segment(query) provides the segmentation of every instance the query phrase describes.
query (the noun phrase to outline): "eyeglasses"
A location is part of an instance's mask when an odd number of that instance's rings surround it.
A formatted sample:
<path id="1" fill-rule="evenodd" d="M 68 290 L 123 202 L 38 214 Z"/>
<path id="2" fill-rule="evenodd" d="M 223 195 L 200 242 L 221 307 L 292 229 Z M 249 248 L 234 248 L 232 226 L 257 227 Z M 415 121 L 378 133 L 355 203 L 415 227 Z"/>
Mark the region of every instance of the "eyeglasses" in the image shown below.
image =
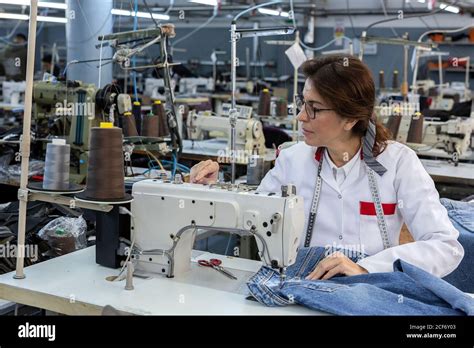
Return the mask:
<path id="1" fill-rule="evenodd" d="M 306 113 L 310 119 L 315 119 L 317 114 L 324 111 L 329 111 L 334 109 L 324 108 L 315 108 L 312 102 L 305 102 L 303 96 L 301 95 L 296 95 L 295 98 L 297 112 L 300 113 L 304 106 Z"/>

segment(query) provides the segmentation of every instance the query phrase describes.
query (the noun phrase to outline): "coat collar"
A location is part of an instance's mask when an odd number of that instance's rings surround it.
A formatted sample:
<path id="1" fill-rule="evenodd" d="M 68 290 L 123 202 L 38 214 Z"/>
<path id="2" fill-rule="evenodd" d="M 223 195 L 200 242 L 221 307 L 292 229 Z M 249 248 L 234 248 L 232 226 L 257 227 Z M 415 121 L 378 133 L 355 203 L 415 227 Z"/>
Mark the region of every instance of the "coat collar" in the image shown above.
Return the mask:
<path id="1" fill-rule="evenodd" d="M 360 172 L 363 155 L 361 149 L 359 149 L 359 157 L 354 164 L 352 169 L 341 186 L 339 186 L 334 178 L 331 167 L 328 161 L 323 161 L 323 167 L 321 172 L 321 176 L 325 183 L 332 187 L 335 191 L 339 193 L 346 188 L 351 186 L 360 178 L 361 170 Z M 314 157 L 317 162 L 320 162 L 324 157 L 325 147 L 318 147 L 315 152 Z"/>

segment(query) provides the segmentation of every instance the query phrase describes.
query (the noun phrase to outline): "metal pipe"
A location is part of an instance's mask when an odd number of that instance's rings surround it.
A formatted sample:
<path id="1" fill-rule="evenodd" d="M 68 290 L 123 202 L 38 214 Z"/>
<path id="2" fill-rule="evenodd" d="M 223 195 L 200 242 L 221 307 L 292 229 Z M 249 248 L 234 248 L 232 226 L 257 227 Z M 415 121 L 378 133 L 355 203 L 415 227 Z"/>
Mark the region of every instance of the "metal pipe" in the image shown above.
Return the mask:
<path id="1" fill-rule="evenodd" d="M 297 122 L 296 118 L 297 116 L 296 99 L 298 92 L 298 69 L 295 65 L 294 70 L 294 74 L 293 95 L 293 109 L 292 136 L 292 140 L 294 141 L 298 141 L 297 132 Z M 295 43 L 299 45 L 300 40 L 299 35 L 299 31 L 296 31 L 295 36 Z"/>
<path id="2" fill-rule="evenodd" d="M 258 59 L 258 48 L 259 40 L 257 36 L 256 35 L 253 39 L 253 43 L 252 58 L 252 59 L 255 63 Z M 259 27 L 259 23 L 257 22 L 255 22 L 253 26 L 253 29 L 258 29 Z"/>
<path id="3" fill-rule="evenodd" d="M 237 41 L 239 36 L 236 32 L 236 21 L 234 20 L 231 25 L 231 108 L 229 111 L 229 120 L 231 128 L 231 133 L 230 131 L 231 139 L 231 183 L 234 184 L 235 182 L 235 174 L 236 169 L 235 160 L 236 134 L 236 128 L 235 130 L 236 122 L 236 81 L 237 57 Z"/>
<path id="4" fill-rule="evenodd" d="M 247 81 L 250 80 L 250 51 L 248 47 L 246 47 L 246 77 Z"/>
<path id="5" fill-rule="evenodd" d="M 21 154 L 21 166 L 20 187 L 18 191 L 19 207 L 17 247 L 16 272 L 14 276 L 15 279 L 25 279 L 24 268 L 25 235 L 28 195 L 27 183 L 28 185 L 29 164 L 31 133 L 30 135 L 32 107 L 33 85 L 35 58 L 36 35 L 37 21 L 37 16 L 38 0 L 31 0 L 29 24 L 29 30 L 27 52 L 26 86 L 25 91 L 25 105 L 23 121 L 23 132 L 21 138 L 20 152 Z"/>
<path id="6" fill-rule="evenodd" d="M 404 49 L 404 56 L 403 69 L 404 67 L 403 74 L 402 91 L 401 91 L 405 102 L 407 101 L 408 91 L 408 56 L 409 46 L 405 44 Z"/>
<path id="7" fill-rule="evenodd" d="M 441 99 L 443 96 L 443 81 L 442 64 L 442 59 L 440 54 L 438 57 L 438 62 L 439 80 L 439 86 L 440 84 L 439 91 L 439 95 Z"/>
<path id="8" fill-rule="evenodd" d="M 417 78 L 419 65 L 420 53 L 418 48 L 416 47 L 414 47 L 415 53 L 415 63 L 413 71 L 412 85 L 412 89 L 416 94 L 418 89 L 417 86 L 417 82 L 416 84 Z"/>
<path id="9" fill-rule="evenodd" d="M 470 56 L 467 56 L 466 59 L 467 59 L 466 66 L 465 86 L 465 97 L 467 100 L 468 96 L 468 92 L 470 87 Z"/>
<path id="10" fill-rule="evenodd" d="M 359 60 L 362 61 L 363 61 L 364 47 L 364 42 L 367 36 L 367 32 L 365 31 L 363 31 L 361 35 L 361 37 L 359 43 Z"/>

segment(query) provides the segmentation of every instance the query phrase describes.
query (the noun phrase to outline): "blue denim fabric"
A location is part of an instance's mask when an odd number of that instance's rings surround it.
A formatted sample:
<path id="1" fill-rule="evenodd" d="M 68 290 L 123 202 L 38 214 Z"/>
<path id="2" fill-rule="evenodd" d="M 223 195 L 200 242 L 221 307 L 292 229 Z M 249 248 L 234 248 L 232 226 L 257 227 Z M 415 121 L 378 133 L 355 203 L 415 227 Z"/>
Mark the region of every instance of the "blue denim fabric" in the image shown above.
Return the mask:
<path id="1" fill-rule="evenodd" d="M 465 254 L 463 259 L 457 269 L 443 279 L 463 291 L 471 293 L 474 293 L 474 203 L 473 203 L 452 200 L 444 198 L 440 200 L 443 205 L 448 211 L 448 215 L 453 225 L 460 232 L 458 239 L 459 243 L 463 246 Z"/>
<path id="2" fill-rule="evenodd" d="M 300 248 L 295 264 L 289 267 L 287 271 L 287 278 L 284 282 L 280 283 L 279 273 L 269 267 L 263 266 L 247 283 L 250 292 L 255 299 L 266 306 L 284 306 L 292 304 L 299 304 L 317 310 L 340 315 L 474 315 L 474 299 L 442 280 L 420 269 L 401 260 L 397 260 L 394 264 L 394 272 L 365 274 L 361 275 L 335 277 L 330 280 L 308 280 L 304 279 L 315 267 L 320 260 L 325 257 L 325 249 L 320 247 Z"/>
<path id="3" fill-rule="evenodd" d="M 474 236 L 474 203 L 464 202 L 443 198 L 439 200 L 443 206 L 447 209 L 448 215 L 455 228 L 462 234 L 469 233 Z"/>

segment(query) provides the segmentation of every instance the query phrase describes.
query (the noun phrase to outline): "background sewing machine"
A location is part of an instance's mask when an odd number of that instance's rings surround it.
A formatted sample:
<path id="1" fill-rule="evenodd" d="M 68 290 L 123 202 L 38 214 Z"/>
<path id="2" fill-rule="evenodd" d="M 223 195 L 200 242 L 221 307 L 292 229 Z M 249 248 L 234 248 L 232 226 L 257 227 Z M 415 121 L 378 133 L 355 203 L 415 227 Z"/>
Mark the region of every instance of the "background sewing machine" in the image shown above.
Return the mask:
<path id="1" fill-rule="evenodd" d="M 199 92 L 214 92 L 214 82 L 213 78 L 205 78 L 199 77 L 201 78 L 181 78 L 179 81 L 179 93 L 184 94 L 195 94 Z"/>
<path id="2" fill-rule="evenodd" d="M 26 83 L 25 81 L 18 82 L 12 81 L 4 81 L 2 89 L 3 97 L 3 103 L 8 104 L 15 105 L 24 104 L 24 98 Z"/>
<path id="3" fill-rule="evenodd" d="M 470 117 L 460 117 L 452 112 L 454 101 L 449 98 L 433 97 L 428 108 L 421 107 L 420 94 L 409 93 L 406 100 L 399 100 L 391 99 L 380 104 L 374 109 L 377 115 L 391 132 L 395 140 L 406 144 L 423 156 L 451 158 L 456 163 L 462 157 L 468 156 L 472 153 L 473 143 L 471 138 L 474 125 L 474 107 L 471 103 Z M 420 86 L 420 91 L 431 88 L 433 84 L 429 81 L 421 81 Z"/>
<path id="4" fill-rule="evenodd" d="M 245 188 L 228 184 L 208 186 L 156 180 L 145 180 L 134 184 L 132 193 L 135 200 L 131 203 L 132 221 L 132 238 L 135 246 L 132 250 L 132 260 L 137 262 L 136 270 L 140 272 L 165 275 L 169 277 L 179 276 L 189 270 L 191 254 L 197 229 L 204 229 L 249 234 L 255 236 L 261 259 L 269 266 L 283 270 L 295 261 L 304 222 L 303 199 L 295 194 L 294 186 L 282 186 L 282 191 L 278 193 L 256 193 Z"/>
<path id="5" fill-rule="evenodd" d="M 121 94 L 117 85 L 108 85 L 101 89 L 97 88 L 94 84 L 86 84 L 80 81 L 55 82 L 47 81 L 36 81 L 33 87 L 33 117 L 35 124 L 37 137 L 46 138 L 53 136 L 66 137 L 68 143 L 71 147 L 71 172 L 70 177 L 72 182 L 79 183 L 84 181 L 87 171 L 90 131 L 91 127 L 98 126 L 100 121 L 107 120 L 113 122 L 118 115 L 131 110 L 131 100 L 129 95 Z"/>
<path id="6" fill-rule="evenodd" d="M 149 97 L 153 100 L 164 99 L 166 98 L 165 91 L 165 84 L 163 79 L 151 78 L 146 78 L 144 82 L 145 86 L 143 94 Z M 171 83 L 172 89 L 174 90 L 176 85 L 176 81 L 172 78 Z"/>
<path id="7" fill-rule="evenodd" d="M 236 124 L 236 145 L 237 163 L 246 164 L 250 155 L 255 154 L 264 156 L 266 151 L 265 144 L 265 138 L 263 132 L 263 127 L 261 122 L 252 118 L 238 118 Z M 230 133 L 229 118 L 222 116 L 211 116 L 209 112 L 199 112 L 191 111 L 187 120 L 188 138 L 192 140 L 202 140 L 208 138 L 225 138 L 227 141 L 222 150 L 230 149 Z M 245 110 L 242 112 L 245 114 Z"/>
<path id="8" fill-rule="evenodd" d="M 474 124 L 474 119 L 470 118 L 464 119 L 460 117 L 455 118 L 444 122 L 434 121 L 425 121 L 424 125 L 423 144 L 425 144 L 432 148 L 442 149 L 449 154 L 453 154 L 453 159 L 459 159 L 460 156 L 472 151 L 471 137 Z"/>

